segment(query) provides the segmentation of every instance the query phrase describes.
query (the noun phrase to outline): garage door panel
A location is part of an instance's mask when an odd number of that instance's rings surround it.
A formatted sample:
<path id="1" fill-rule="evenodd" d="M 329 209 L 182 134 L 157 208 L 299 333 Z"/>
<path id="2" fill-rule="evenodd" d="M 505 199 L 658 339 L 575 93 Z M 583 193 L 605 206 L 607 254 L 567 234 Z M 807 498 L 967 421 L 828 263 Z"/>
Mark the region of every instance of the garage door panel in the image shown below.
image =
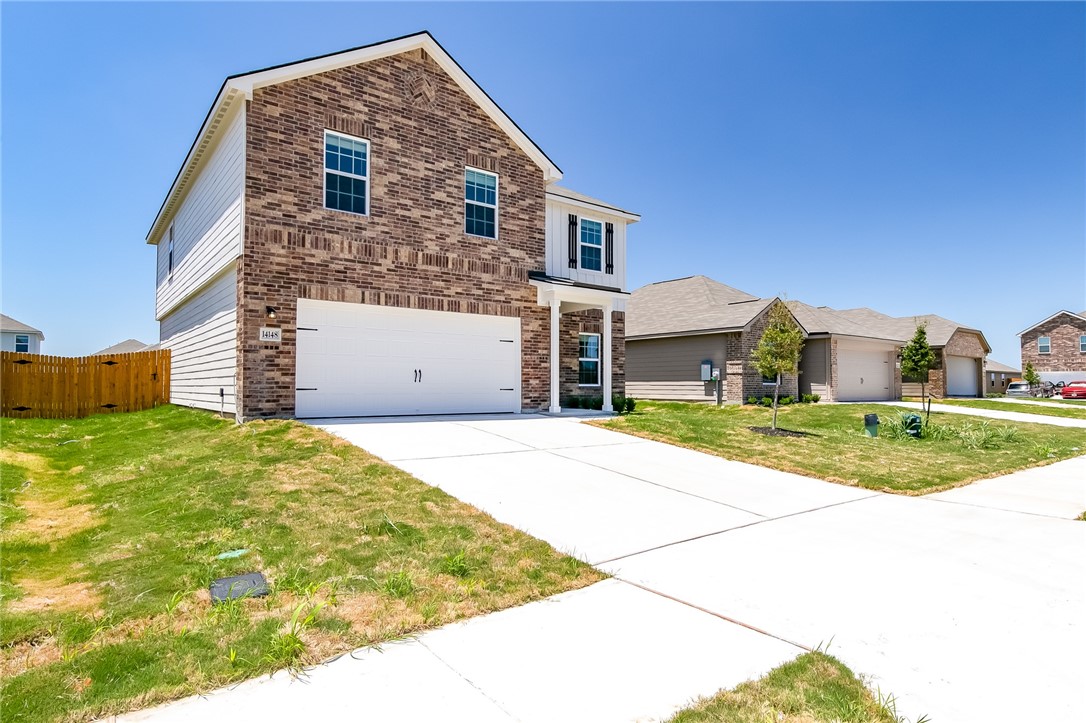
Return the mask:
<path id="1" fill-rule="evenodd" d="M 978 383 L 977 360 L 969 357 L 947 356 L 947 393 L 952 396 L 978 396 Z"/>
<path id="2" fill-rule="evenodd" d="M 296 414 L 301 417 L 520 411 L 520 319 L 513 318 L 304 300 L 298 301 L 298 325 Z"/>
<path id="3" fill-rule="evenodd" d="M 838 400 L 843 401 L 864 401 L 887 400 L 892 398 L 891 379 L 891 370 L 888 351 L 838 348 Z"/>

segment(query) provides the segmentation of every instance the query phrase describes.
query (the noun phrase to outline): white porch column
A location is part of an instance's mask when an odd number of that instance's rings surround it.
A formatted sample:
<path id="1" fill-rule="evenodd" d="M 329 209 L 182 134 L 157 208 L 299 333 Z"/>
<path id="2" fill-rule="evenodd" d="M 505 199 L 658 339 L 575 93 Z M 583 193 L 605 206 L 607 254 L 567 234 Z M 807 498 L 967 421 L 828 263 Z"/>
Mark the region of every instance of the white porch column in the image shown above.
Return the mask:
<path id="1" fill-rule="evenodd" d="M 560 398 L 560 369 L 561 365 L 560 348 L 560 301 L 556 298 L 551 298 L 550 303 L 550 393 L 549 412 L 554 413 L 561 413 Z"/>
<path id="2" fill-rule="evenodd" d="M 602 369 L 603 411 L 613 412 L 612 393 L 612 306 L 608 303 L 603 309 L 603 333 L 601 343 Z"/>

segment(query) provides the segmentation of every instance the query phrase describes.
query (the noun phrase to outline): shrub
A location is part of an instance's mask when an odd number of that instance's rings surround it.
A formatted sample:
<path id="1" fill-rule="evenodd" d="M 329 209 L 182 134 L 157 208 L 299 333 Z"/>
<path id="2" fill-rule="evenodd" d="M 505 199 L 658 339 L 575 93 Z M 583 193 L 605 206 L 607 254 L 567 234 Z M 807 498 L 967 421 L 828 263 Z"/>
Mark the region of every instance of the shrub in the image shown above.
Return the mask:
<path id="1" fill-rule="evenodd" d="M 760 402 L 759 401 L 756 397 L 752 395 L 747 398 L 747 404 L 752 405 L 756 405 Z"/>
<path id="2" fill-rule="evenodd" d="M 812 397 L 811 398 L 811 402 L 814 403 L 818 403 L 820 400 L 820 395 L 818 394 L 812 394 L 808 396 Z"/>
<path id="3" fill-rule="evenodd" d="M 773 401 L 772 397 L 768 396 L 763 396 L 761 400 L 761 405 L 767 407 L 772 407 Z"/>
<path id="4" fill-rule="evenodd" d="M 778 405 L 791 405 L 794 401 L 794 397 L 790 395 L 786 395 L 778 399 Z"/>
<path id="5" fill-rule="evenodd" d="M 636 405 L 636 400 L 630 396 L 625 399 L 625 413 L 631 413 L 635 411 Z"/>
<path id="6" fill-rule="evenodd" d="M 800 398 L 801 403 L 813 403 L 817 402 L 820 398 L 820 396 L 816 394 L 803 394 Z"/>
<path id="7" fill-rule="evenodd" d="M 581 404 L 581 399 L 577 396 L 572 396 L 567 399 L 566 406 L 570 408 L 575 409 L 580 408 Z"/>
<path id="8" fill-rule="evenodd" d="M 612 407 L 615 412 L 620 414 L 624 412 L 625 406 L 625 396 L 618 394 L 614 394 L 612 397 Z"/>
<path id="9" fill-rule="evenodd" d="M 592 397 L 589 401 L 584 407 L 594 410 L 602 410 L 603 406 L 603 399 L 601 395 L 596 397 Z"/>

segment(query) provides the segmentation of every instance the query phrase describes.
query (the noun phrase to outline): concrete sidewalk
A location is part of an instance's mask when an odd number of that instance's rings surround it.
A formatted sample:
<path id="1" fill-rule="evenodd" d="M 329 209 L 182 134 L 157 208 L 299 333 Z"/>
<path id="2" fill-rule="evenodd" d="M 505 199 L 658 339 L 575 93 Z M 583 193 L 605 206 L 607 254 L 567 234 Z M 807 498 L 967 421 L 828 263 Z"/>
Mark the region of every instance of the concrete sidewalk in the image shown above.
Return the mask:
<path id="1" fill-rule="evenodd" d="M 956 406 L 933 403 L 930 408 L 932 412 L 969 415 L 1009 421 L 1051 425 L 1086 429 L 1086 419 L 1064 418 L 1026 412 L 1005 411 Z M 900 407 L 919 410 L 923 410 L 923 405 L 918 402 L 887 401 L 883 402 L 849 403 L 859 405 L 876 405 Z"/>

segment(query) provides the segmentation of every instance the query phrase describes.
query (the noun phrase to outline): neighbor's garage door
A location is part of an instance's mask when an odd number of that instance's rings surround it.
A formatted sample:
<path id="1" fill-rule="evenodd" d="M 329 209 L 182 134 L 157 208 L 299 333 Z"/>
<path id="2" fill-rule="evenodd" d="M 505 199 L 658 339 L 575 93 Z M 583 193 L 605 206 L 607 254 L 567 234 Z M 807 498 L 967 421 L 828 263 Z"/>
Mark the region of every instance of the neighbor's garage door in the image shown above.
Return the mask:
<path id="1" fill-rule="evenodd" d="M 953 396 L 978 396 L 978 387 L 977 360 L 973 358 L 956 356 L 947 356 L 947 394 Z"/>
<path id="2" fill-rule="evenodd" d="M 520 320 L 516 318 L 407 309 L 370 305 L 298 299 L 297 324 L 296 415 L 301 418 L 355 416 L 491 412 L 520 411 Z"/>
<path id="3" fill-rule="evenodd" d="M 887 400 L 892 398 L 891 381 L 890 354 L 885 350 L 853 349 L 838 347 L 838 401 L 864 401 Z"/>

